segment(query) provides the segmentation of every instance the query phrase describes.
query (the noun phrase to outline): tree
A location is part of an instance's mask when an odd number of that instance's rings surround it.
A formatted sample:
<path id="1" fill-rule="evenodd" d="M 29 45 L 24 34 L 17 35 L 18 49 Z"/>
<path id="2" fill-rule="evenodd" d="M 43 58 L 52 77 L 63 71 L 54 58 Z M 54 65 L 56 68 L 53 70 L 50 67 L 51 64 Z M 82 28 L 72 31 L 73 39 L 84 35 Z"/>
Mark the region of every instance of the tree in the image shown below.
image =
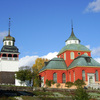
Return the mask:
<path id="1" fill-rule="evenodd" d="M 28 68 L 26 70 L 25 67 L 21 67 L 19 71 L 17 72 L 16 73 L 16 79 L 19 79 L 21 82 L 22 83 L 26 81 L 27 80 L 31 81 L 31 80 L 33 76 L 33 74 L 30 67 L 26 67 Z"/>
<path id="2" fill-rule="evenodd" d="M 71 88 L 70 87 L 74 84 L 72 82 L 67 82 L 65 83 L 65 87 Z"/>
<path id="3" fill-rule="evenodd" d="M 34 63 L 32 67 L 34 69 L 32 70 L 37 69 L 38 73 L 39 72 L 41 68 L 46 64 L 43 63 L 48 61 L 48 59 L 41 58 L 37 58 L 35 61 L 35 65 Z"/>
<path id="4" fill-rule="evenodd" d="M 48 59 L 41 58 L 37 58 L 35 61 L 35 65 L 34 63 L 32 67 L 33 71 L 33 84 L 35 87 L 39 87 L 41 82 L 40 78 L 39 77 L 39 72 L 41 68 L 46 64 L 43 63 L 48 61 Z"/>
<path id="5" fill-rule="evenodd" d="M 73 98 L 73 100 L 90 100 L 90 97 L 86 91 L 87 90 L 85 90 L 81 87 L 79 88 L 77 88 L 75 92 L 75 94 Z"/>
<path id="6" fill-rule="evenodd" d="M 74 84 L 77 88 L 81 88 L 84 84 L 85 86 L 85 82 L 82 80 L 79 79 L 75 81 Z"/>

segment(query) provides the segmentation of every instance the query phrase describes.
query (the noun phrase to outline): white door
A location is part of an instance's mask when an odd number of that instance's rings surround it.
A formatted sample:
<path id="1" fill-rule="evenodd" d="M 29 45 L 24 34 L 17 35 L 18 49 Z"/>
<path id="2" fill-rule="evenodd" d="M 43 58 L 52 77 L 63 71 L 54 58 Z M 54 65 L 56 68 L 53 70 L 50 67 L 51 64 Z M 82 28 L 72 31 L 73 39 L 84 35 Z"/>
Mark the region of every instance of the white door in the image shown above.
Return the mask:
<path id="1" fill-rule="evenodd" d="M 89 85 L 95 83 L 95 74 L 93 73 L 89 73 L 88 76 L 88 83 Z"/>
<path id="2" fill-rule="evenodd" d="M 41 82 L 42 80 L 41 84 L 41 87 L 44 87 L 44 77 L 41 77 Z"/>

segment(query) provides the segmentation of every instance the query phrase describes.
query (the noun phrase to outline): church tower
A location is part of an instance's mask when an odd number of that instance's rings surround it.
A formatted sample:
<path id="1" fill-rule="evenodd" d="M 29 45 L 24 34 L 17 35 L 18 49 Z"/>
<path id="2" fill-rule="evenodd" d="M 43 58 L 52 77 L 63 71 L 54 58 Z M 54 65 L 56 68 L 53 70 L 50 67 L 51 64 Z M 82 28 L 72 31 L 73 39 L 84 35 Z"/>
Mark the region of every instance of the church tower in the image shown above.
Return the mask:
<path id="1" fill-rule="evenodd" d="M 80 44 L 81 41 L 75 36 L 73 29 L 73 25 L 72 24 L 71 34 L 69 38 L 65 41 L 65 45 L 59 52 L 57 56 L 59 58 L 63 58 L 65 61 L 68 68 L 69 66 L 72 62 L 73 62 L 75 58 L 84 54 L 88 56 L 91 56 L 91 51 L 85 46 Z"/>
<path id="2" fill-rule="evenodd" d="M 9 26 L 8 35 L 4 37 L 3 42 L 3 46 L 0 52 L 0 84 L 15 84 L 15 72 L 18 71 L 19 57 L 19 51 L 17 47 L 15 45 L 15 38 L 10 35 L 10 17 L 9 19 Z"/>

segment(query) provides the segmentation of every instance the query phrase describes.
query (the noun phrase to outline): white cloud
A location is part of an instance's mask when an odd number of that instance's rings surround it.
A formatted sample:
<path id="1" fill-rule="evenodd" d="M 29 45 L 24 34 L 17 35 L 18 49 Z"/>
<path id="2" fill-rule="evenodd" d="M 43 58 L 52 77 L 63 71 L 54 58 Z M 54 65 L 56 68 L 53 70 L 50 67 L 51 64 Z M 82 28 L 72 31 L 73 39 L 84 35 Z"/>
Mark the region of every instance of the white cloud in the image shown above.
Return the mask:
<path id="1" fill-rule="evenodd" d="M 100 0 L 95 0 L 92 2 L 90 2 L 85 10 L 85 12 L 100 12 Z"/>
<path id="2" fill-rule="evenodd" d="M 7 31 L 3 31 L 5 32 L 0 32 L 0 41 L 1 43 L 3 39 L 6 35 L 7 37 Z"/>
<path id="3" fill-rule="evenodd" d="M 100 63 L 100 58 L 94 58 L 96 61 Z"/>
<path id="4" fill-rule="evenodd" d="M 52 52 L 54 53 L 51 52 L 46 55 L 42 56 L 42 58 L 53 59 L 51 58 L 57 57 L 58 52 Z"/>
<path id="5" fill-rule="evenodd" d="M 86 45 L 87 48 L 90 49 L 90 45 Z"/>
<path id="6" fill-rule="evenodd" d="M 32 66 L 35 62 L 35 60 L 40 56 L 26 56 L 22 58 L 19 60 L 19 67 L 24 66 Z"/>
<path id="7" fill-rule="evenodd" d="M 35 62 L 36 59 L 40 57 L 38 56 L 24 56 L 26 57 L 22 57 L 19 61 L 19 67 L 24 66 L 32 66 Z M 59 53 L 57 52 L 52 52 L 54 53 L 51 52 L 49 53 L 48 54 L 41 57 L 39 58 L 44 58 L 51 59 L 58 56 L 55 56 Z"/>
<path id="8" fill-rule="evenodd" d="M 100 56 L 100 47 L 96 47 L 98 48 L 93 48 L 92 50 L 92 54 L 95 56 Z"/>
<path id="9" fill-rule="evenodd" d="M 19 67 L 24 66 L 30 66 L 30 67 L 34 64 L 36 59 L 40 57 L 40 58 L 44 58 L 51 59 L 55 57 L 57 57 L 58 52 L 51 52 L 46 55 L 42 56 L 34 55 L 36 56 L 28 56 L 22 57 L 19 61 Z M 92 53 L 92 55 L 96 56 L 100 56 L 100 47 L 95 48 L 91 49 Z M 100 63 L 100 57 L 96 58 L 94 58 L 96 61 Z M 86 45 L 86 48 L 87 46 L 90 50 L 90 45 Z"/>
<path id="10" fill-rule="evenodd" d="M 87 48 L 90 49 L 93 56 L 100 56 L 100 47 L 91 48 L 90 45 L 86 45 Z"/>

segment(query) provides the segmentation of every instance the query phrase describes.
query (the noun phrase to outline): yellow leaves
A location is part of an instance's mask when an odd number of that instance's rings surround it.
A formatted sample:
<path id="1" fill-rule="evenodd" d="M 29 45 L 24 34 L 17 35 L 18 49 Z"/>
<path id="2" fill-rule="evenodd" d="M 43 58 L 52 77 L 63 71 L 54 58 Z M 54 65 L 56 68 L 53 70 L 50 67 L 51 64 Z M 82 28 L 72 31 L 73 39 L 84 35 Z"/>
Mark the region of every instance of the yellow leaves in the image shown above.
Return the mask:
<path id="1" fill-rule="evenodd" d="M 47 62 L 49 60 L 47 59 L 42 58 L 38 58 L 35 60 L 35 64 L 33 64 L 33 67 L 32 65 L 34 75 L 33 84 L 35 86 L 39 86 L 41 82 L 41 80 L 39 78 L 39 73 L 38 73 L 43 66 L 44 68 L 44 62 Z"/>
<path id="2" fill-rule="evenodd" d="M 40 69 L 44 66 L 44 62 L 47 62 L 49 60 L 47 59 L 41 58 L 37 58 L 35 61 L 35 65 L 34 63 L 32 67 L 34 71 L 35 68 L 35 70 L 40 71 Z"/>

